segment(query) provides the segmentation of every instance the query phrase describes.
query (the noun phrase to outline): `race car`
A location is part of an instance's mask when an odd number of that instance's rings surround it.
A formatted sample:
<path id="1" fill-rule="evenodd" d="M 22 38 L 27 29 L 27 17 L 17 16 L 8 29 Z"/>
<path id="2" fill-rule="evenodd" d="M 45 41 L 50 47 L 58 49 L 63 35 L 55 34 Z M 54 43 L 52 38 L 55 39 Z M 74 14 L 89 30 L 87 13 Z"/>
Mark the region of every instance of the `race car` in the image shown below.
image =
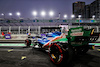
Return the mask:
<path id="1" fill-rule="evenodd" d="M 71 61 L 74 54 L 81 54 L 85 53 L 90 49 L 92 49 L 96 46 L 94 45 L 90 45 L 87 43 L 92 42 L 93 42 L 97 40 L 99 36 L 100 35 L 93 36 L 94 34 L 94 29 L 87 29 L 89 30 L 82 28 L 84 27 L 75 27 L 77 28 L 73 28 L 69 29 L 67 37 L 64 32 L 64 30 L 61 34 L 61 32 L 55 32 L 43 34 L 40 35 L 42 36 L 31 37 L 34 39 L 33 42 L 33 48 L 38 48 L 45 49 L 47 50 L 48 48 L 48 53 L 50 58 L 53 63 L 59 65 L 59 64 L 63 64 L 65 61 L 65 63 L 69 63 Z M 31 42 L 31 40 L 27 39 L 25 41 L 27 46 L 30 46 Z"/>
<path id="2" fill-rule="evenodd" d="M 45 46 L 50 45 L 48 44 L 55 40 L 61 38 L 63 38 L 61 37 L 65 34 L 61 34 L 61 32 L 56 31 L 54 32 L 47 33 L 45 34 L 41 34 L 39 37 L 39 35 L 34 37 L 30 37 L 34 40 L 32 40 L 34 44 L 33 46 L 35 49 L 35 45 L 37 49 L 38 48 L 47 47 Z M 31 44 L 31 40 L 30 39 L 26 39 L 25 42 L 27 46 L 30 46 Z M 37 47 L 37 46 L 38 46 L 39 47 Z"/>

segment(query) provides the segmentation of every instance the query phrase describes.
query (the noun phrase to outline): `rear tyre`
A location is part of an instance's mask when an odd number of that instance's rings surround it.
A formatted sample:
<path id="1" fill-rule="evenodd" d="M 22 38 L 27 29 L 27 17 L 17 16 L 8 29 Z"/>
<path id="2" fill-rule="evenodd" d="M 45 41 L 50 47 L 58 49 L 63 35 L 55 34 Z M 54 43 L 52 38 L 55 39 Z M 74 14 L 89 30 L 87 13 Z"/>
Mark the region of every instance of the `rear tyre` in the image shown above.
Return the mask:
<path id="1" fill-rule="evenodd" d="M 89 50 L 89 46 L 87 45 L 86 45 L 82 47 L 80 51 L 81 51 L 82 54 L 84 54 Z"/>
<path id="2" fill-rule="evenodd" d="M 73 49 L 72 51 L 71 47 L 67 46 L 67 43 L 65 47 L 63 47 L 63 43 L 61 46 L 61 44 L 59 45 L 58 43 L 54 43 L 50 45 L 49 48 L 49 56 L 52 62 L 57 65 L 68 64 L 72 59 L 73 53 Z"/>

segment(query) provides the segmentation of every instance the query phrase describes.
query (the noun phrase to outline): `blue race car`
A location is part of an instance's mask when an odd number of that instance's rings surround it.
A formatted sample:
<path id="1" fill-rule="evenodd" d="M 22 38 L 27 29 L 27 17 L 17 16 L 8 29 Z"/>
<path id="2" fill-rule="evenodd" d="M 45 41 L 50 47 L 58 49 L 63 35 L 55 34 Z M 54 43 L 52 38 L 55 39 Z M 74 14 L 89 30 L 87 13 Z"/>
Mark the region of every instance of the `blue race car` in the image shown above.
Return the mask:
<path id="1" fill-rule="evenodd" d="M 43 45 L 47 45 L 45 44 L 51 42 L 52 39 L 56 39 L 55 38 L 60 36 L 61 34 L 61 32 L 56 31 L 54 32 L 53 32 L 45 34 L 41 34 L 41 36 L 30 37 L 34 40 L 28 39 L 26 39 L 25 42 L 26 45 L 29 46 L 30 46 L 32 41 L 33 44 L 32 44 L 34 48 L 36 45 L 36 48 L 42 48 Z"/>

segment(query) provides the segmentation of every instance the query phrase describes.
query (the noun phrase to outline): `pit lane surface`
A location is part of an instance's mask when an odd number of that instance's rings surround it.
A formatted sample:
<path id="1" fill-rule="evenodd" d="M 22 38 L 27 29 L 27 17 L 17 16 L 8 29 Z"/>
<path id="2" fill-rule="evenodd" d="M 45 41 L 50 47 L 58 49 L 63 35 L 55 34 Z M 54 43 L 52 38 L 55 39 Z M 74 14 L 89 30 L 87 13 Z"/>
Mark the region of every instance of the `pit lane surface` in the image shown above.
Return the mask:
<path id="1" fill-rule="evenodd" d="M 24 48 L 26 47 L 8 47 L 4 48 L 6 47 L 1 47 L 0 50 L 0 67 L 59 67 L 55 65 L 51 62 L 49 57 L 47 53 L 43 51 L 35 50 L 37 49 L 32 49 L 32 47 Z M 100 67 L 100 54 L 99 50 L 100 51 L 99 49 L 100 47 L 96 47 L 96 49 L 94 50 L 89 50 L 85 55 L 81 55 L 75 56 L 74 57 L 72 61 L 69 65 L 63 65 L 60 67 Z"/>

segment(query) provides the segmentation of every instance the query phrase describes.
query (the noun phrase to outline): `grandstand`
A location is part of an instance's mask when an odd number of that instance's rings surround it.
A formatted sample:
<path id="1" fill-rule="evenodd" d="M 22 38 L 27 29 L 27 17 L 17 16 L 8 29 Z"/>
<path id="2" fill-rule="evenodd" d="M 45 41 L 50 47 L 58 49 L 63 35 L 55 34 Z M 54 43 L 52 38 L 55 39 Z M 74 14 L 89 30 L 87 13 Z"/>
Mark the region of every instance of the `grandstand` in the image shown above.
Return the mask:
<path id="1" fill-rule="evenodd" d="M 38 20 L 37 19 L 33 20 L 26 20 L 20 19 L 22 20 L 0 20 L 0 35 L 3 31 L 4 33 L 11 32 L 13 34 L 24 34 L 31 33 L 40 34 L 41 30 L 40 32 L 41 27 L 46 27 L 44 26 L 49 27 L 57 27 L 62 24 L 65 25 L 69 25 L 69 28 L 77 26 L 75 27 L 80 26 L 81 26 L 85 27 L 89 29 L 91 28 L 95 28 L 95 32 L 99 32 L 100 30 L 100 26 L 99 28 L 100 23 L 99 22 L 100 20 L 80 20 L 82 21 L 78 20 L 71 20 L 59 19 L 45 20 L 40 20 L 42 19 Z"/>
<path id="2" fill-rule="evenodd" d="M 57 26 L 61 24 L 65 24 L 74 25 L 80 25 L 78 24 L 82 25 L 86 25 L 91 26 L 92 25 L 96 26 L 100 25 L 100 20 L 92 20 L 94 19 L 88 20 L 76 20 L 78 19 L 73 20 L 59 19 L 45 20 L 40 20 L 42 19 L 38 20 L 37 19 L 33 20 L 25 20 L 22 19 L 18 20 L 0 20 L 0 26 Z"/>

